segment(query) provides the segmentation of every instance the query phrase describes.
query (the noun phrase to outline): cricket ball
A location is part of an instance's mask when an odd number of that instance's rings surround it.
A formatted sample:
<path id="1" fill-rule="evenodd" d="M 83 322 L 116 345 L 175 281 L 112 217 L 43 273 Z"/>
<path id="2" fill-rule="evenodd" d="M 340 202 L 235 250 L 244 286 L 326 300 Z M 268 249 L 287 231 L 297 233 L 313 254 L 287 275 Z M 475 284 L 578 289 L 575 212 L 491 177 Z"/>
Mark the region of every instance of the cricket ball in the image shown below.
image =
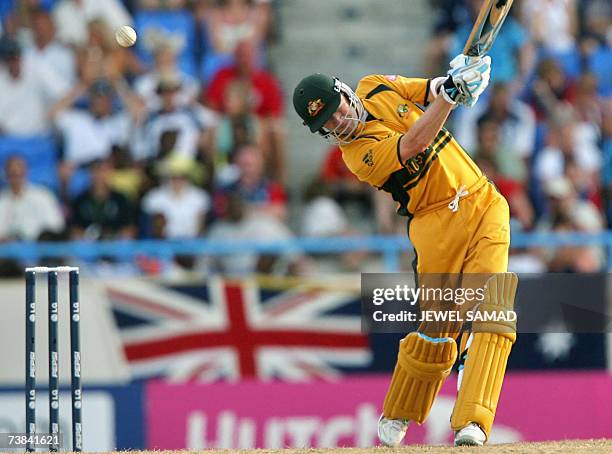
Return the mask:
<path id="1" fill-rule="evenodd" d="M 118 28 L 115 33 L 115 38 L 118 44 L 122 47 L 130 47 L 134 45 L 137 39 L 137 35 L 135 30 L 131 26 L 125 25 Z"/>

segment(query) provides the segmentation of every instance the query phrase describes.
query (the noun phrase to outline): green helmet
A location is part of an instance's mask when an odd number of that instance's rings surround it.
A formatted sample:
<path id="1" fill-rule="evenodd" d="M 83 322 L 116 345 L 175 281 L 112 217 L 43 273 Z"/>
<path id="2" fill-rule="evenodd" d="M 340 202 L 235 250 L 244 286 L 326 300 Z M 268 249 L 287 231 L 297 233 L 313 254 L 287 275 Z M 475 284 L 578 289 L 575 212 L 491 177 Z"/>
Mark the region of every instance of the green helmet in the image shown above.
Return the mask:
<path id="1" fill-rule="evenodd" d="M 309 127 L 311 132 L 318 132 L 323 126 L 332 116 L 340 104 L 341 100 L 341 83 L 338 79 L 318 73 L 304 78 L 299 82 L 294 91 L 293 98 L 294 107 L 299 116 L 303 119 L 305 125 Z"/>
<path id="2" fill-rule="evenodd" d="M 311 132 L 318 133 L 328 141 L 339 144 L 346 144 L 356 139 L 360 129 L 366 123 L 367 113 L 362 102 L 350 87 L 335 77 L 331 77 L 320 74 L 313 74 L 301 80 L 294 91 L 293 100 L 295 110 L 302 119 L 305 125 L 309 127 Z M 344 96 L 347 104 L 346 108 L 340 109 L 343 113 L 337 118 L 333 129 L 328 129 L 323 126 L 338 110 Z"/>

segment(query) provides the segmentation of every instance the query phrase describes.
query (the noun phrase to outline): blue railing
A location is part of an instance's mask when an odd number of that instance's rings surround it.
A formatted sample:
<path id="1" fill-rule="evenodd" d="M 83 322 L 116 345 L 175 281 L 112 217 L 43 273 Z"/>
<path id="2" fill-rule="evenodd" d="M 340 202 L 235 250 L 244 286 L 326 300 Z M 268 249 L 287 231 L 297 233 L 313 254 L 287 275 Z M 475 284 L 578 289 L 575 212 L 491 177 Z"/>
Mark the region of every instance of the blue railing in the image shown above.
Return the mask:
<path id="1" fill-rule="evenodd" d="M 104 257 L 112 257 L 119 260 L 131 260 L 139 256 L 147 256 L 168 259 L 178 255 L 197 256 L 214 256 L 251 253 L 261 253 L 274 254 L 294 252 L 301 252 L 309 254 L 325 254 L 340 253 L 359 250 L 368 251 L 382 254 L 386 271 L 396 271 L 400 269 L 400 254 L 405 251 L 411 249 L 411 245 L 405 236 L 357 236 L 337 238 L 301 238 L 285 241 L 267 241 L 263 242 L 241 241 L 222 242 L 205 239 L 175 240 L 145 240 L 129 241 L 125 240 L 90 242 L 80 241 L 46 243 L 18 242 L 0 244 L 0 258 L 14 258 L 30 264 L 38 262 L 41 257 L 50 258 L 68 257 L 86 261 Z M 579 246 L 595 246 L 606 247 L 608 252 L 608 266 L 612 266 L 612 231 L 595 234 L 565 232 L 529 233 L 519 232 L 513 233 L 511 244 L 513 248 L 534 247 L 551 248 L 570 245 Z"/>

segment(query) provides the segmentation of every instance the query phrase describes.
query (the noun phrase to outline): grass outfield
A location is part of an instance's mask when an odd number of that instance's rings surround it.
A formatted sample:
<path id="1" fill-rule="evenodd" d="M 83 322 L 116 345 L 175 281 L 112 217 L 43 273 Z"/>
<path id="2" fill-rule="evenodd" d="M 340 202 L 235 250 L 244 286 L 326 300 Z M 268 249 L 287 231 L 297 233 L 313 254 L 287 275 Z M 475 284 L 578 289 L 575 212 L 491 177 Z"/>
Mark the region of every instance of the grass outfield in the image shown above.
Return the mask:
<path id="1" fill-rule="evenodd" d="M 377 454 L 389 454 L 394 453 L 401 454 L 424 453 L 460 453 L 464 452 L 479 453 L 540 453 L 545 454 L 568 453 L 612 453 L 612 440 L 584 440 L 553 442 L 523 443 L 492 445 L 481 448 L 473 447 L 464 447 L 458 448 L 443 446 L 431 446 L 417 445 L 398 448 L 325 448 L 270 450 L 232 450 L 231 452 L 242 454 L 368 454 L 373 452 Z M 185 454 L 198 451 L 131 451 L 130 454 L 172 454 L 176 453 Z M 220 453 L 227 454 L 229 450 L 207 450 L 202 452 L 206 454 Z"/>

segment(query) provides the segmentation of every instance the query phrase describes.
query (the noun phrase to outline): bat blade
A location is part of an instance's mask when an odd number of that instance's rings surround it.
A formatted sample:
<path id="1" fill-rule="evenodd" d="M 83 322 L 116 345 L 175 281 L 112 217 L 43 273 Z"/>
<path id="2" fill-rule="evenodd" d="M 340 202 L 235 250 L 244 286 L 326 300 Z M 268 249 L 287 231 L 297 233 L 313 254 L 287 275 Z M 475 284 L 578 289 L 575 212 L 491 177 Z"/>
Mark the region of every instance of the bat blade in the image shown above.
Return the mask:
<path id="1" fill-rule="evenodd" d="M 484 56 L 491 48 L 512 5 L 513 0 L 485 0 L 480 10 L 469 37 L 464 47 L 463 54 L 469 56 Z"/>

